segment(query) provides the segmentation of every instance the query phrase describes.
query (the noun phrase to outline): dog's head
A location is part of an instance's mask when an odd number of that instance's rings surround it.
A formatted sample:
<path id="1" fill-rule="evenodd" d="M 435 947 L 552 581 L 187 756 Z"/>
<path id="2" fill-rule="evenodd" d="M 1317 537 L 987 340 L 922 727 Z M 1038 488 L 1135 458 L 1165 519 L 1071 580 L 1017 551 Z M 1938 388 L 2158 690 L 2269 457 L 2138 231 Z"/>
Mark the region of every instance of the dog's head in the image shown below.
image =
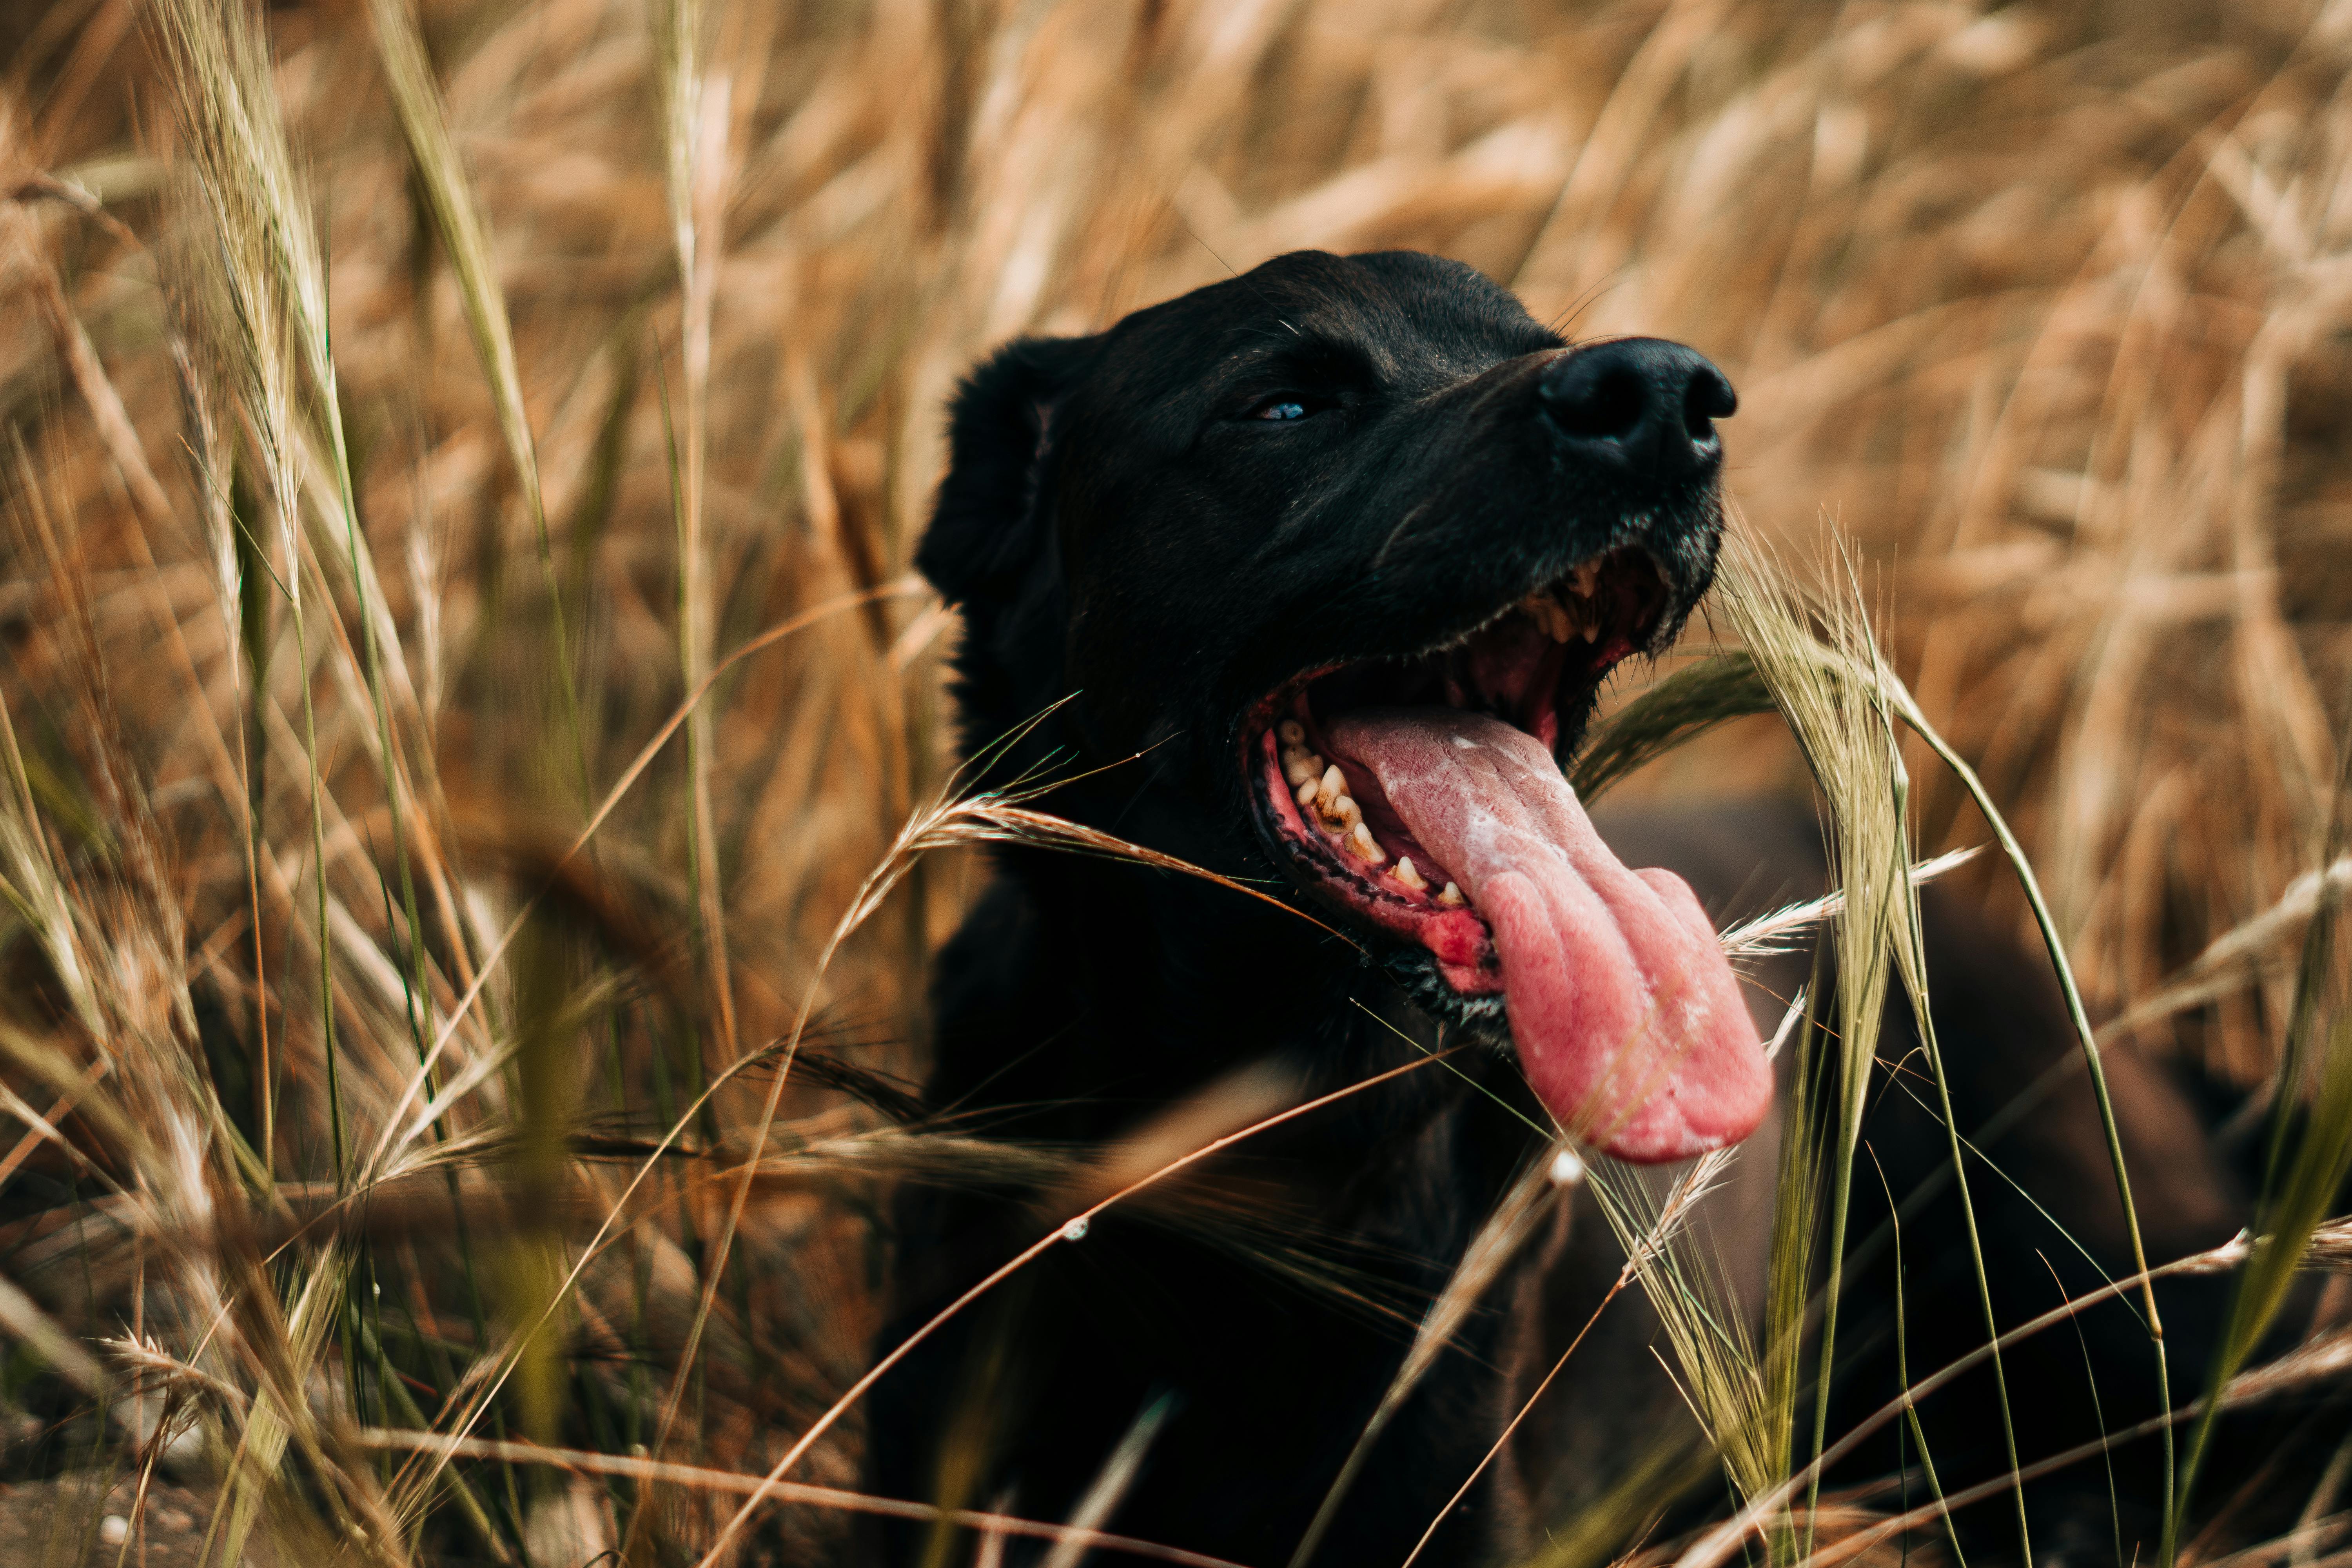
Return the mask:
<path id="1" fill-rule="evenodd" d="M 1728 382 L 1695 351 L 1651 339 L 1570 347 L 1473 268 L 1412 252 L 1343 258 L 1308 251 L 1133 315 L 1093 338 L 1015 342 L 969 378 L 952 409 L 951 465 L 918 563 L 966 616 L 961 694 L 972 742 L 988 742 L 1071 698 L 1033 744 L 1070 746 L 1093 763 L 1149 752 L 1097 805 L 1131 836 L 1222 869 L 1263 875 L 1267 862 L 1352 929 L 1438 1014 L 1471 1023 L 1503 1012 L 1546 1101 L 1620 1152 L 1664 1158 L 1746 1133 L 1767 1091 L 1760 1058 L 1695 1073 L 1727 1051 L 1757 1058 L 1754 1036 L 1694 899 L 1671 877 L 1627 871 L 1601 848 L 1561 774 L 1613 665 L 1665 646 L 1710 583 L 1721 531 L 1717 419 L 1735 410 Z"/>

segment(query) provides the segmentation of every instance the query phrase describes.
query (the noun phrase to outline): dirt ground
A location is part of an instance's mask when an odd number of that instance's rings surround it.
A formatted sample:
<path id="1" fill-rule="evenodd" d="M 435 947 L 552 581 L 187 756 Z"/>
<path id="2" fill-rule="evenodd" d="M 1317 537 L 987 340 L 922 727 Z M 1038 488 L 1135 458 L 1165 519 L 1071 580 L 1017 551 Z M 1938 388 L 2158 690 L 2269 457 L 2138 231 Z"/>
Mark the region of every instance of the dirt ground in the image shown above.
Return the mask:
<path id="1" fill-rule="evenodd" d="M 212 1499 L 191 1489 L 157 1482 L 150 1487 L 136 1531 L 130 1529 L 137 1477 L 123 1477 L 108 1493 L 101 1508 L 91 1507 L 96 1477 L 67 1476 L 0 1486 L 0 1562 L 17 1568 L 194 1568 L 200 1558 L 212 1510 Z M 245 1561 L 253 1568 L 262 1568 L 263 1554 L 248 1551 Z"/>

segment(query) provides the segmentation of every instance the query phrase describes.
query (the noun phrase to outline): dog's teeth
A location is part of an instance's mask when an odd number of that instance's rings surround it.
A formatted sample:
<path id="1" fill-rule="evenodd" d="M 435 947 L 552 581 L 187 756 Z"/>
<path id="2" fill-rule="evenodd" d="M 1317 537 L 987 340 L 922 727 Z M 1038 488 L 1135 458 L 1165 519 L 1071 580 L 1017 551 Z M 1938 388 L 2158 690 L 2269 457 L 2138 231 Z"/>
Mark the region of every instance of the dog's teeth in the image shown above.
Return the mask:
<path id="1" fill-rule="evenodd" d="M 1597 563 L 1589 563 L 1572 569 L 1574 592 L 1581 598 L 1590 599 L 1594 595 L 1601 569 Z"/>
<path id="2" fill-rule="evenodd" d="M 1327 826 L 1338 836 L 1344 837 L 1364 818 L 1360 807 L 1351 797 L 1343 793 L 1328 798 L 1318 794 L 1316 809 Z"/>
<path id="3" fill-rule="evenodd" d="M 1282 762 L 1285 778 L 1294 788 L 1319 780 L 1325 765 L 1320 757 L 1301 748 L 1293 748 L 1283 752 Z"/>
<path id="4" fill-rule="evenodd" d="M 1437 896 L 1436 901 L 1440 904 L 1448 907 L 1462 907 L 1466 900 L 1455 883 L 1449 881 L 1444 887 Z"/>
<path id="5" fill-rule="evenodd" d="M 1582 638 L 1589 645 L 1596 642 L 1601 627 L 1596 624 L 1589 624 L 1582 628 Z"/>
<path id="6" fill-rule="evenodd" d="M 1428 885 L 1426 879 L 1419 874 L 1409 857 L 1400 857 L 1392 874 L 1397 881 L 1414 891 L 1425 891 Z"/>
<path id="7" fill-rule="evenodd" d="M 1315 799 L 1318 810 L 1328 819 L 1336 814 L 1336 801 L 1347 792 L 1345 777 L 1337 764 L 1332 764 L 1321 775 Z"/>
<path id="8" fill-rule="evenodd" d="M 1309 806 L 1316 801 L 1319 786 L 1319 780 L 1311 777 L 1305 780 L 1298 784 L 1296 796 L 1297 803 L 1302 808 Z"/>
<path id="9" fill-rule="evenodd" d="M 1346 842 L 1349 849 L 1360 858 L 1370 864 L 1377 865 L 1386 860 L 1386 853 L 1373 837 L 1366 825 L 1360 818 L 1354 824 Z"/>
<path id="10" fill-rule="evenodd" d="M 1548 593 L 1538 593 L 1522 601 L 1520 607 L 1555 642 L 1566 642 L 1571 635 L 1577 619 L 1570 607 L 1564 606 Z"/>
<path id="11" fill-rule="evenodd" d="M 1285 720 L 1276 726 L 1276 735 L 1284 747 L 1297 747 L 1302 745 L 1305 738 L 1305 732 L 1302 725 L 1295 720 Z"/>

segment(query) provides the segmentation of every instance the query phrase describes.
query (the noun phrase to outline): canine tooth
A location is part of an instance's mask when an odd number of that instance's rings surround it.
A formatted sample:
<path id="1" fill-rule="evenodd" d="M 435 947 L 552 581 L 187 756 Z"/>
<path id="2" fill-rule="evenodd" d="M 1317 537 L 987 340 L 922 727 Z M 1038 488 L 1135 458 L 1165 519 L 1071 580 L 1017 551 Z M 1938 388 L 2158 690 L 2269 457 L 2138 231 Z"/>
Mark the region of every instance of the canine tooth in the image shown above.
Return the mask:
<path id="1" fill-rule="evenodd" d="M 1415 891 L 1426 890 L 1428 885 L 1426 879 L 1419 874 L 1409 857 L 1400 857 L 1393 872 L 1396 881 Z"/>
<path id="2" fill-rule="evenodd" d="M 1462 907 L 1466 900 L 1455 883 L 1449 881 L 1444 887 L 1437 896 L 1436 901 L 1440 904 L 1448 907 Z"/>
<path id="3" fill-rule="evenodd" d="M 1328 817 L 1333 815 L 1336 808 L 1334 803 L 1346 792 L 1346 783 L 1344 775 L 1337 764 L 1332 764 L 1322 773 L 1315 798 L 1318 810 Z"/>
<path id="4" fill-rule="evenodd" d="M 1347 840 L 1348 847 L 1360 858 L 1376 866 L 1386 859 L 1385 852 L 1372 837 L 1367 826 L 1360 818 L 1355 824 Z"/>
<path id="5" fill-rule="evenodd" d="M 1276 734 L 1281 743 L 1286 747 L 1296 747 L 1302 745 L 1305 736 L 1303 726 L 1296 720 L 1284 720 L 1276 726 Z"/>
<path id="6" fill-rule="evenodd" d="M 1589 563 L 1572 569 L 1574 590 L 1580 598 L 1590 599 L 1594 596 L 1601 568 L 1597 563 Z"/>
<path id="7" fill-rule="evenodd" d="M 1589 645 L 1596 642 L 1600 628 L 1597 624 L 1588 624 L 1582 629 L 1582 638 Z"/>
<path id="8" fill-rule="evenodd" d="M 1297 802 L 1302 808 L 1311 805 L 1316 800 L 1319 784 L 1319 780 L 1309 778 L 1301 782 L 1297 788 Z"/>

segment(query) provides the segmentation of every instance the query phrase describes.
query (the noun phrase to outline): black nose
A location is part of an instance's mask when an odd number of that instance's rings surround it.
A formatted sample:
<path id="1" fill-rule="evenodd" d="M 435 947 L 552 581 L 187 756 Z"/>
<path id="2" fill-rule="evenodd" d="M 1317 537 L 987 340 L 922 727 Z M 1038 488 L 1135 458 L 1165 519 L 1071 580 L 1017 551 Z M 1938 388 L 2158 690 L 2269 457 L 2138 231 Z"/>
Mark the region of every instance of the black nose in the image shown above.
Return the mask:
<path id="1" fill-rule="evenodd" d="M 1639 338 L 1601 342 L 1563 356 L 1543 374 L 1538 391 L 1544 413 L 1573 449 L 1596 460 L 1618 463 L 1661 479 L 1697 478 L 1720 462 L 1722 446 L 1712 421 L 1734 414 L 1738 398 L 1727 377 L 1705 357 L 1688 347 L 1664 340 Z"/>

